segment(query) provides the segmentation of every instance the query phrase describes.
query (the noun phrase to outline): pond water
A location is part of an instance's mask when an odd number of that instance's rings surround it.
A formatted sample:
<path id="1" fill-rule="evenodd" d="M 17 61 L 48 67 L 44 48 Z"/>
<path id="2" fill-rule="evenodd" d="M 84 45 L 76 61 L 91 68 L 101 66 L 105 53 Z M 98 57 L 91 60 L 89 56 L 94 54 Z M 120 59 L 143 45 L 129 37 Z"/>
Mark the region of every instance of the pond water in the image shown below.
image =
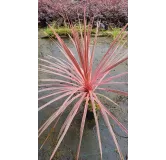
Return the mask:
<path id="1" fill-rule="evenodd" d="M 68 131 L 57 152 L 53 159 L 57 160 L 74 160 L 76 154 L 79 138 L 79 133 L 82 114 L 82 109 L 77 115 L 73 121 L 71 126 Z M 100 155 L 98 143 L 94 121 L 88 121 L 86 120 L 82 142 L 80 154 L 80 160 L 100 160 Z M 107 93 L 106 91 L 105 95 L 112 99 L 119 104 L 120 107 L 117 107 L 110 102 L 105 99 L 100 98 L 103 103 L 117 118 L 127 129 L 128 127 L 128 101 L 127 97 L 120 96 L 116 94 L 112 93 Z M 116 150 L 116 147 L 110 134 L 100 114 L 99 115 L 99 124 L 102 144 L 103 160 L 120 160 L 119 156 Z M 50 135 L 50 138 L 39 152 L 39 160 L 49 160 L 51 154 L 53 150 L 56 145 L 56 139 L 62 123 L 63 123 L 67 116 L 70 110 L 73 106 L 73 102 L 67 111 L 62 114 L 59 122 L 56 127 L 56 130 L 53 130 Z M 61 57 L 63 58 L 62 54 L 58 48 L 51 40 L 47 39 L 41 39 L 39 36 L 39 57 L 44 58 L 47 54 L 52 55 L 57 57 Z M 128 138 L 126 134 L 114 123 L 112 119 L 109 120 L 111 124 L 117 137 L 118 142 L 125 159 L 127 159 L 128 155 Z M 97 44 L 96 49 L 94 63 L 94 67 L 96 66 L 103 55 L 107 50 L 112 39 L 104 37 L 100 37 Z M 63 98 L 55 103 L 53 103 L 49 106 L 39 112 L 38 116 L 39 120 L 39 128 L 47 119 L 56 109 L 56 107 L 60 106 L 64 100 Z M 110 72 L 111 75 L 115 75 L 128 70 L 127 62 L 125 62 L 120 65 Z M 115 85 L 110 85 L 105 87 L 110 87 L 122 90 L 123 91 L 127 91 L 129 85 L 125 84 L 122 84 L 118 86 L 114 84 Z M 50 128 L 43 133 L 39 139 L 39 148 L 49 132 L 52 127 L 51 125 Z M 73 52 L 75 51 L 73 46 L 69 40 L 65 39 L 66 44 L 70 47 Z M 50 77 L 50 74 L 39 73 L 39 78 L 46 78 Z M 39 106 L 49 101 L 50 98 L 39 101 Z M 116 81 L 123 81 L 127 82 L 127 76 L 122 77 Z M 39 93 L 39 97 L 43 96 Z M 128 48 L 124 48 L 125 51 Z"/>

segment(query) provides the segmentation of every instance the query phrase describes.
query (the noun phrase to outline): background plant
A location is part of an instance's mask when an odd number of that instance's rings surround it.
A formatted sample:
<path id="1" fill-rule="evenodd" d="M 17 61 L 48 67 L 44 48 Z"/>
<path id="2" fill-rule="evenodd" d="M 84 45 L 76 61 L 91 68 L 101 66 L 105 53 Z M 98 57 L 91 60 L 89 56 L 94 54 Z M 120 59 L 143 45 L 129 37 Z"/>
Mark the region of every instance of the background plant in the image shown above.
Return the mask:
<path id="1" fill-rule="evenodd" d="M 127 0 L 83 0 L 79 1 L 63 0 L 39 0 L 38 8 L 38 17 L 39 25 L 41 26 L 45 26 L 46 22 L 50 22 L 54 20 L 56 21 L 59 26 L 61 26 L 65 25 L 64 21 L 68 22 L 68 20 L 73 23 L 77 23 L 78 21 L 78 17 L 79 15 L 79 19 L 83 19 L 84 14 L 83 13 L 83 9 L 86 5 L 86 19 L 89 20 L 93 17 L 94 17 L 94 21 L 99 21 L 99 20 L 105 25 L 110 25 L 114 27 L 123 27 L 128 21 L 128 5 Z"/>

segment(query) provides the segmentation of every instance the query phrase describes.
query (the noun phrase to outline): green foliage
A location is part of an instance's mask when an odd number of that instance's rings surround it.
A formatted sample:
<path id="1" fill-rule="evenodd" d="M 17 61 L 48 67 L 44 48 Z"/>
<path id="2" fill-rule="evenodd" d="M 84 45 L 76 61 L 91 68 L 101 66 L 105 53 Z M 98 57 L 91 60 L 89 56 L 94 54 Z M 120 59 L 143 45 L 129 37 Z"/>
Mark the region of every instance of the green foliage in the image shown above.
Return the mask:
<path id="1" fill-rule="evenodd" d="M 121 30 L 121 28 L 112 28 L 111 33 L 113 40 L 120 34 Z M 126 35 L 126 32 L 123 32 L 120 37 L 121 39 L 125 33 Z M 123 44 L 124 40 L 127 40 L 125 39 L 124 39 L 121 41 Z"/>
<path id="2" fill-rule="evenodd" d="M 66 36 L 69 34 L 71 34 L 71 32 L 69 28 L 65 27 L 61 27 L 59 28 L 55 28 L 55 31 L 58 35 L 63 36 L 65 35 Z M 44 32 L 49 36 L 53 36 L 54 35 L 52 31 L 49 27 L 48 27 L 44 29 Z"/>
<path id="3" fill-rule="evenodd" d="M 113 29 L 105 30 L 99 30 L 98 36 L 101 37 L 112 37 L 113 39 L 113 41 L 120 32 L 121 30 L 121 28 L 111 28 Z M 53 27 L 55 31 L 58 35 L 62 36 L 66 36 L 71 35 L 71 31 L 69 27 L 68 26 L 64 27 L 57 27 L 56 25 L 52 25 L 52 29 Z M 54 37 L 54 34 L 50 27 L 47 27 L 43 29 L 44 33 L 46 33 L 46 36 L 49 36 Z M 94 36 L 96 32 L 96 31 L 95 27 L 93 30 L 92 28 L 91 35 L 92 36 Z M 80 27 L 78 26 L 76 26 L 77 31 L 80 33 Z M 81 30 L 84 31 L 84 29 Z"/>
<path id="4" fill-rule="evenodd" d="M 93 112 L 93 109 L 91 101 L 89 101 L 88 104 L 88 110 L 92 112 Z M 95 107 L 96 111 L 100 109 L 98 104 L 95 102 Z"/>
<path id="5" fill-rule="evenodd" d="M 114 40 L 116 38 L 117 36 L 117 34 L 118 36 L 121 31 L 121 28 L 112 28 L 111 33 L 111 34 Z"/>

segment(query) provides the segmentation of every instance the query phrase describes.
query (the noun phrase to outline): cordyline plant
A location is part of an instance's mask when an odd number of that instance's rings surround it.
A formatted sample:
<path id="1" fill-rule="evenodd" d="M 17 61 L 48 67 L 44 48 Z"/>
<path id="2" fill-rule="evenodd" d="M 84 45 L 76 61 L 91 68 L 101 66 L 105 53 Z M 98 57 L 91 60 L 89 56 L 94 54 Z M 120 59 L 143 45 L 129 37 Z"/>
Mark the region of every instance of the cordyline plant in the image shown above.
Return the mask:
<path id="1" fill-rule="evenodd" d="M 47 87 L 39 90 L 39 92 L 52 91 L 56 91 L 52 93 L 41 97 L 38 99 L 40 100 L 57 95 L 57 97 L 49 101 L 45 104 L 39 107 L 39 111 L 45 108 L 52 103 L 57 101 L 62 98 L 66 97 L 66 99 L 63 103 L 48 119 L 39 129 L 39 136 L 55 121 L 54 129 L 62 114 L 69 106 L 74 100 L 78 100 L 77 101 L 67 117 L 59 132 L 57 144 L 50 158 L 50 160 L 53 158 L 65 135 L 67 132 L 82 103 L 84 108 L 82 120 L 80 130 L 80 138 L 79 142 L 76 156 L 76 160 L 78 160 L 80 151 L 81 144 L 85 122 L 88 109 L 88 104 L 91 103 L 92 110 L 94 115 L 100 152 L 101 160 L 102 158 L 102 148 L 99 128 L 98 117 L 97 119 L 96 107 L 100 111 L 103 118 L 105 122 L 114 141 L 121 159 L 122 160 L 124 159 L 117 141 L 116 136 L 111 125 L 110 126 L 109 117 L 111 117 L 120 128 L 127 134 L 128 132 L 127 130 L 101 102 L 97 96 L 101 96 L 112 102 L 113 104 L 117 105 L 114 101 L 104 95 L 97 92 L 97 90 L 108 91 L 108 92 L 117 93 L 121 95 L 127 96 L 127 92 L 109 88 L 104 88 L 100 86 L 104 85 L 117 83 L 122 84 L 126 82 L 113 82 L 111 81 L 127 74 L 127 72 L 123 73 L 113 76 L 108 75 L 111 70 L 123 62 L 127 60 L 127 52 L 119 53 L 124 45 L 120 44 L 120 40 L 126 37 L 127 33 L 123 34 L 127 25 L 122 29 L 120 33 L 116 38 L 111 44 L 108 50 L 100 61 L 96 69 L 92 69 L 93 64 L 99 24 L 97 25 L 96 32 L 92 49 L 90 49 L 90 42 L 91 38 L 90 34 L 92 29 L 92 25 L 90 24 L 86 25 L 86 19 L 84 15 L 84 24 L 83 29 L 80 24 L 81 33 L 79 36 L 78 30 L 72 24 L 71 27 L 72 37 L 70 37 L 71 40 L 76 49 L 79 59 L 76 59 L 74 55 L 57 33 L 52 29 L 59 43 L 58 45 L 60 49 L 66 58 L 66 60 L 61 59 L 56 57 L 49 56 L 54 62 L 47 59 L 38 59 L 41 61 L 46 63 L 45 65 L 39 64 L 43 68 L 39 68 L 39 71 L 59 76 L 64 78 L 66 80 L 58 79 L 40 79 L 41 82 L 47 82 L 47 84 L 42 84 L 38 86 Z M 48 135 L 42 146 L 47 140 L 49 136 Z M 54 87 L 51 85 L 54 84 Z"/>

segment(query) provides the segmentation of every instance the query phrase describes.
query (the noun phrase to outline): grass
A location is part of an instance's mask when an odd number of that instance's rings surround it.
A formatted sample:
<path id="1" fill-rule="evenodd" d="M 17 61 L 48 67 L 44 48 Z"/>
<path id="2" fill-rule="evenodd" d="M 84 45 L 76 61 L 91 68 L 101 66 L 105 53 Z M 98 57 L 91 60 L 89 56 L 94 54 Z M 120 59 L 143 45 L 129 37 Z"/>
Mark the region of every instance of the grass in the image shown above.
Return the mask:
<path id="1" fill-rule="evenodd" d="M 121 28 L 113 28 L 111 32 L 113 38 L 114 40 L 117 36 L 117 34 L 118 36 L 121 30 Z"/>
<path id="2" fill-rule="evenodd" d="M 69 33 L 71 36 L 71 32 L 69 28 L 67 27 L 61 27 L 59 28 L 54 28 L 55 32 L 59 34 L 61 36 L 68 36 Z M 45 27 L 47 28 L 43 28 L 45 29 L 43 30 L 46 34 L 47 35 L 52 37 L 53 36 L 54 36 L 53 32 L 49 27 Z"/>
<path id="3" fill-rule="evenodd" d="M 112 37 L 110 38 L 115 39 L 119 34 L 121 30 L 121 28 L 111 28 L 113 29 L 105 30 L 99 30 L 98 37 Z M 57 34 L 62 37 L 68 37 L 68 35 L 71 35 L 71 30 L 70 28 L 66 26 L 67 27 L 56 27 L 56 28 L 53 26 L 52 26 Z M 43 29 L 43 31 L 45 34 L 46 35 L 42 38 L 46 38 L 53 37 L 55 38 L 55 36 L 51 28 L 49 27 L 47 27 Z M 91 34 L 92 38 L 93 36 L 94 38 L 96 31 L 95 27 L 94 29 L 92 29 Z M 76 27 L 78 32 L 80 33 L 80 31 L 79 27 Z"/>

